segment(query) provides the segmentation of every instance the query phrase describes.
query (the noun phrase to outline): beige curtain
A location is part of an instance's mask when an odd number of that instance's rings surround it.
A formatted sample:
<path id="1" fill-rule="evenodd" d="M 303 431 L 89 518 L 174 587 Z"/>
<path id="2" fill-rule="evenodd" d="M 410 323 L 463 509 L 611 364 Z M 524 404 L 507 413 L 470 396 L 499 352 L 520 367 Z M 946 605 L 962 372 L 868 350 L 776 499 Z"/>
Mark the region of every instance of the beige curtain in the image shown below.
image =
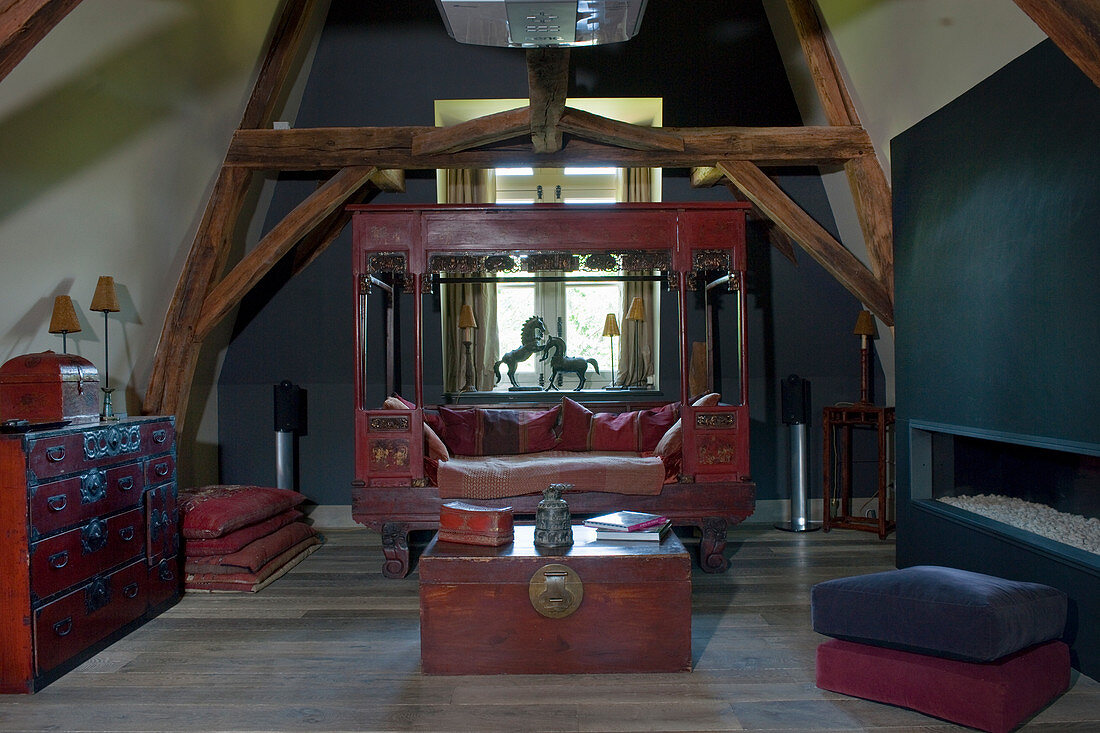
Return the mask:
<path id="1" fill-rule="evenodd" d="M 465 384 L 466 355 L 461 332 L 457 324 L 462 305 L 469 304 L 473 310 L 478 328 L 474 330 L 472 352 L 476 385 L 479 391 L 491 390 L 496 382 L 492 367 L 499 357 L 499 346 L 497 336 L 497 309 L 495 284 L 490 283 L 451 284 L 441 285 L 442 320 L 444 340 L 444 391 L 456 392 Z M 495 203 L 495 171 L 478 169 L 456 169 L 444 171 L 444 203 Z"/>
<path id="2" fill-rule="evenodd" d="M 647 281 L 624 282 L 621 324 L 620 352 L 615 384 L 626 387 L 643 384 L 654 376 L 654 360 L 655 326 L 659 313 L 656 307 L 656 283 Z M 627 202 L 642 202 L 651 200 L 652 170 L 648 168 L 629 168 L 620 170 L 619 185 L 619 200 Z M 627 321 L 625 317 L 635 296 L 641 297 L 645 310 L 646 321 L 641 322 Z M 652 275 L 648 271 L 628 271 L 623 274 L 633 276 Z"/>

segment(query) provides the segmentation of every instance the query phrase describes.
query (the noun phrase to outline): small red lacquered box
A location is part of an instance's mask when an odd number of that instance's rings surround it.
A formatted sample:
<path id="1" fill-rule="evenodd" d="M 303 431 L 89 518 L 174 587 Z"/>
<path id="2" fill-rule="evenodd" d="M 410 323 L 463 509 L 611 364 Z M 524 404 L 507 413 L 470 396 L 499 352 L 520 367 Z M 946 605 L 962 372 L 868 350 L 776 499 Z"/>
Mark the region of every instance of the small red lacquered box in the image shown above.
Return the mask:
<path id="1" fill-rule="evenodd" d="M 86 421 L 98 419 L 99 385 L 98 371 L 89 361 L 79 356 L 46 352 L 16 356 L 0 366 L 0 420 L 22 419 L 35 423 L 67 420 Z"/>
<path id="2" fill-rule="evenodd" d="M 501 546 L 512 542 L 514 535 L 513 516 L 511 507 L 485 507 L 467 504 L 462 502 L 453 502 L 442 505 L 440 512 L 440 528 L 438 534 L 438 541 L 489 546 Z"/>

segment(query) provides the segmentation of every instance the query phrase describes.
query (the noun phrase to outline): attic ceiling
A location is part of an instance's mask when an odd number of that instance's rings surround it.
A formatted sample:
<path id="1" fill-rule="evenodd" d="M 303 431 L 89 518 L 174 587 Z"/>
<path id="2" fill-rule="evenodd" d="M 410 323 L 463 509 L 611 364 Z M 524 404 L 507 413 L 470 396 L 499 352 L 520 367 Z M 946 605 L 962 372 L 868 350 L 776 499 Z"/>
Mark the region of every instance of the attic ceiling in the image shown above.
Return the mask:
<path id="1" fill-rule="evenodd" d="M 185 414 L 202 340 L 275 264 L 293 250 L 295 272 L 303 268 L 332 242 L 347 224 L 346 204 L 370 201 L 379 191 L 403 191 L 405 170 L 474 167 L 597 165 L 693 168 L 692 185 L 708 186 L 723 182 L 776 225 L 778 247 L 789 239 L 797 243 L 886 324 L 893 325 L 893 257 L 889 186 L 826 41 L 813 0 L 786 0 L 829 125 L 821 127 L 649 127 L 616 121 L 567 106 L 570 49 L 527 49 L 529 104 L 443 127 L 325 127 L 273 130 L 270 125 L 309 44 L 307 29 L 326 4 L 318 0 L 286 0 L 250 98 L 231 142 L 165 320 L 143 406 L 145 414 Z M 847 174 L 872 265 L 868 268 L 785 195 L 760 167 L 842 165 Z M 222 276 L 255 172 L 337 171 Z M 1091 0 L 1014 0 L 1088 76 L 1100 87 L 1100 5 Z M 76 0 L 13 0 L 0 9 L 0 80 L 80 1 Z"/>

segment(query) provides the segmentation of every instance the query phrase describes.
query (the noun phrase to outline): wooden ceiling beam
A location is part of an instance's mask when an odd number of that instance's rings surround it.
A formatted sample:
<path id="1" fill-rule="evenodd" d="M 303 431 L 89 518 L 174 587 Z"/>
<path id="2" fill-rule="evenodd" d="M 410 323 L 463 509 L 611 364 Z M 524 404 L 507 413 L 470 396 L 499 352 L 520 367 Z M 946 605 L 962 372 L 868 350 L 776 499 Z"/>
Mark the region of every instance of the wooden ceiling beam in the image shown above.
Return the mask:
<path id="1" fill-rule="evenodd" d="M 182 432 L 191 387 L 201 348 L 201 340 L 195 337 L 198 319 L 211 288 L 226 264 L 237 224 L 251 188 L 252 174 L 247 170 L 222 165 L 165 317 L 142 407 L 144 414 L 175 414 L 177 419 L 177 430 Z M 302 41 L 322 4 L 322 0 L 287 0 L 273 33 L 263 62 L 241 120 L 240 127 L 249 128 L 269 126 L 288 84 L 288 78 L 301 59 L 304 45 Z"/>
<path id="2" fill-rule="evenodd" d="M 406 191 L 404 170 L 376 170 L 360 189 L 347 198 L 345 202 L 321 222 L 294 247 L 291 274 L 292 278 L 308 267 L 339 235 L 350 222 L 352 215 L 347 206 L 369 203 L 381 192 L 394 193 L 402 193 Z"/>
<path id="3" fill-rule="evenodd" d="M 352 167 L 341 170 L 302 202 L 259 241 L 256 245 L 210 292 L 206 298 L 194 329 L 194 338 L 200 341 L 217 325 L 286 253 L 360 189 L 377 170 L 373 168 Z"/>
<path id="4" fill-rule="evenodd" d="M 412 128 L 364 128 L 368 129 L 401 131 L 396 134 L 403 139 L 406 134 L 411 134 L 411 154 L 416 157 L 428 157 L 455 153 L 498 142 L 528 135 L 531 130 L 531 107 L 521 107 L 484 116 L 461 123 L 444 127 Z M 410 166 L 395 165 L 394 168 L 409 168 Z"/>
<path id="5" fill-rule="evenodd" d="M 348 210 L 347 206 L 370 203 L 380 192 L 377 187 L 369 182 L 348 197 L 344 204 L 332 212 L 301 240 L 293 249 L 293 260 L 290 277 L 294 277 L 307 268 L 340 234 L 351 221 L 352 213 Z"/>
<path id="6" fill-rule="evenodd" d="M 557 126 L 562 131 L 588 141 L 632 150 L 681 152 L 685 150 L 685 142 L 681 135 L 659 128 L 647 127 L 619 121 L 566 106 Z"/>
<path id="7" fill-rule="evenodd" d="M 766 166 L 814 165 L 838 165 L 854 158 L 873 155 L 873 147 L 866 131 L 858 127 L 825 126 L 821 127 L 767 127 L 661 128 L 665 132 L 683 138 L 684 151 L 655 151 L 633 150 L 573 138 L 566 141 L 559 153 L 536 155 L 528 142 L 498 143 L 489 148 L 449 153 L 418 155 L 411 148 L 418 135 L 451 128 L 422 127 L 258 129 L 239 129 L 235 134 L 226 157 L 226 165 L 262 170 L 289 171 L 336 170 L 353 164 L 410 170 L 531 166 L 562 167 L 569 165 L 613 165 L 625 167 L 689 167 L 712 164 L 719 159 L 747 159 Z"/>
<path id="8" fill-rule="evenodd" d="M 10 72 L 51 29 L 56 26 L 81 0 L 9 0 L 0 4 L 0 80 L 4 79 Z"/>
<path id="9" fill-rule="evenodd" d="M 1096 85 L 1100 88 L 1100 4 L 1095 0 L 1014 0 L 1017 4 L 1050 38 Z"/>
<path id="10" fill-rule="evenodd" d="M 690 175 L 690 184 L 692 188 L 707 188 L 712 187 L 724 179 L 724 175 L 722 171 L 715 166 L 699 166 L 692 168 Z"/>
<path id="11" fill-rule="evenodd" d="M 722 181 L 735 200 L 748 202 L 751 206 L 750 215 L 764 223 L 766 227 L 766 235 L 769 243 L 794 265 L 798 265 L 793 239 L 773 221 L 755 204 L 717 169 Z"/>
<path id="12" fill-rule="evenodd" d="M 884 286 L 869 269 L 793 201 L 766 175 L 756 165 L 746 161 L 721 161 L 717 165 L 729 180 L 772 221 L 784 231 L 873 313 L 889 327 L 894 323 L 892 299 Z"/>
<path id="13" fill-rule="evenodd" d="M 876 155 L 872 155 L 849 159 L 844 165 L 872 268 L 892 300 L 894 260 L 892 225 L 892 199 L 889 184 Z M 860 119 L 841 75 L 834 56 L 825 39 L 825 35 L 812 0 L 787 0 L 788 7 L 813 80 L 830 125 L 861 127 Z"/>
<path id="14" fill-rule="evenodd" d="M 370 177 L 370 181 L 380 192 L 395 193 L 404 193 L 406 190 L 406 182 L 405 171 L 400 169 L 379 169 Z"/>
<path id="15" fill-rule="evenodd" d="M 535 48 L 526 50 L 530 104 L 530 131 L 533 148 L 536 154 L 555 153 L 561 149 L 562 137 L 558 123 L 565 109 L 568 86 L 570 52 L 568 48 Z"/>

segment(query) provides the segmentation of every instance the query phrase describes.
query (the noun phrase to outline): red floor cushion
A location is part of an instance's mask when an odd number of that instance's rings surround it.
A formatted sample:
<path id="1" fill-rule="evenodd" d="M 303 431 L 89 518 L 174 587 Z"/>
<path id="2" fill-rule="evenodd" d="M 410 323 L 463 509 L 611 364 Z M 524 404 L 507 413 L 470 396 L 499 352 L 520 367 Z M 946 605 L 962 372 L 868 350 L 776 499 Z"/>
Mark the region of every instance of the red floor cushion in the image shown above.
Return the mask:
<path id="1" fill-rule="evenodd" d="M 203 487 L 180 490 L 179 500 L 182 516 L 182 533 L 184 538 L 215 538 L 279 514 L 302 503 L 307 498 L 300 493 L 287 489 L 246 485 L 212 485 Z"/>
<path id="2" fill-rule="evenodd" d="M 243 572 L 223 574 L 211 573 L 186 573 L 184 579 L 184 588 L 189 592 L 198 591 L 225 592 L 258 592 L 290 570 L 321 545 L 323 539 L 318 535 L 314 535 L 293 546 L 277 557 L 271 560 L 256 572 Z"/>
<path id="3" fill-rule="evenodd" d="M 817 650 L 816 683 L 819 688 L 857 697 L 904 707 L 956 723 L 996 733 L 1007 732 L 1018 726 L 1067 689 L 1070 682 L 1070 659 L 1068 646 L 1060 641 L 1050 641 L 1015 653 L 995 662 L 981 663 L 970 662 L 833 639 L 820 645 Z"/>
<path id="4" fill-rule="evenodd" d="M 204 539 L 185 539 L 184 546 L 185 555 L 189 557 L 199 557 L 217 555 L 224 555 L 238 551 L 247 545 L 295 521 L 302 519 L 305 515 L 296 509 L 289 509 L 275 516 L 230 532 L 219 537 Z"/>
<path id="5" fill-rule="evenodd" d="M 239 572 L 256 572 L 271 560 L 297 544 L 316 535 L 316 531 L 312 527 L 301 522 L 293 522 L 261 538 L 257 539 L 235 552 L 223 555 L 196 556 L 186 556 L 185 573 L 208 573 L 225 574 Z"/>

